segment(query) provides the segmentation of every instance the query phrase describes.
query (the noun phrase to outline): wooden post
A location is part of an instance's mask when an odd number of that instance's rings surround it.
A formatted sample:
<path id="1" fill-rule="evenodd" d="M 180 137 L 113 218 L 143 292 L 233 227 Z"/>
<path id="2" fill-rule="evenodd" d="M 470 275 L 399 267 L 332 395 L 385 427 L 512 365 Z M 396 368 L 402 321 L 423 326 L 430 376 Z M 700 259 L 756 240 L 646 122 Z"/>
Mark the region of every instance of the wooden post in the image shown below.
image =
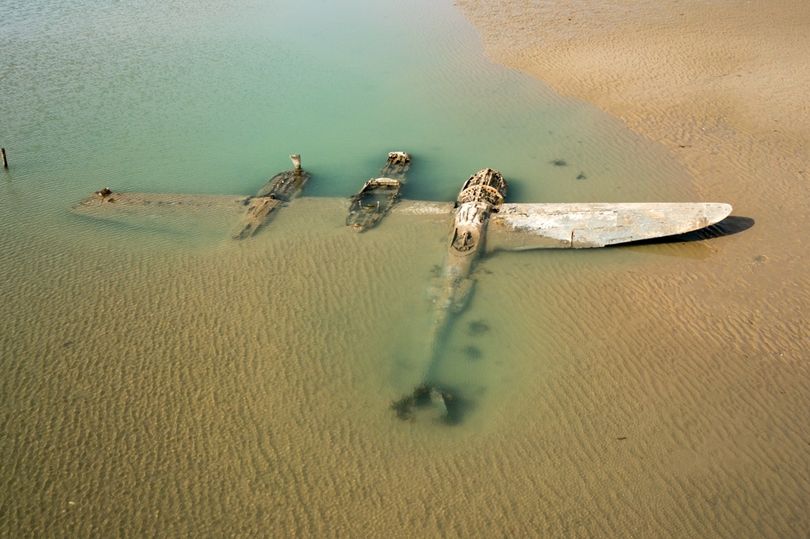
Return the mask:
<path id="1" fill-rule="evenodd" d="M 5 148 L 0 148 L 0 155 L 2 155 L 3 168 L 8 170 L 8 162 Z"/>

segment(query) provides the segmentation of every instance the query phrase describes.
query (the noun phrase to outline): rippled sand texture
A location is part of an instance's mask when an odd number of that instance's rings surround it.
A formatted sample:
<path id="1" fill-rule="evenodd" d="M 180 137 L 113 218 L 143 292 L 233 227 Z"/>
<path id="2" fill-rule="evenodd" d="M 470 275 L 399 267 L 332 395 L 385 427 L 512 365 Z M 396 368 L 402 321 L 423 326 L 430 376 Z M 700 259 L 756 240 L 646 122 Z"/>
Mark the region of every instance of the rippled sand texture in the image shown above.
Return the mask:
<path id="1" fill-rule="evenodd" d="M 568 301 L 565 343 L 577 335 L 581 350 L 558 348 L 579 381 L 558 386 L 552 398 L 572 435 L 565 457 L 583 490 L 566 490 L 557 503 L 579 507 L 576 513 L 547 510 L 541 520 L 561 531 L 579 526 L 588 533 L 697 536 L 806 536 L 810 531 L 810 465 L 807 422 L 810 394 L 807 386 L 810 351 L 807 318 L 810 308 L 807 229 L 810 224 L 810 130 L 806 91 L 810 78 L 810 6 L 797 2 L 676 2 L 592 3 L 587 7 L 564 1 L 530 5 L 523 2 L 463 0 L 462 8 L 482 31 L 489 54 L 497 60 L 535 75 L 565 94 L 583 98 L 620 117 L 629 127 L 667 146 L 691 172 L 702 199 L 732 202 L 735 214 L 755 219 L 754 227 L 739 234 L 714 240 L 698 248 L 709 256 L 699 261 L 685 255 L 692 247 L 661 246 L 659 254 L 676 254 L 623 272 L 597 271 L 581 280 L 576 289 L 555 291 L 553 303 Z M 624 436 L 621 455 L 607 451 L 597 432 Z"/>
<path id="2" fill-rule="evenodd" d="M 12 138 L 11 172 L 0 174 L 0 480 L 0 535 L 69 536 L 536 536 L 803 536 L 808 532 L 807 336 L 808 278 L 801 265 L 806 260 L 807 194 L 802 183 L 807 150 L 781 131 L 744 129 L 734 118 L 755 118 L 769 107 L 736 109 L 751 100 L 727 98 L 721 122 L 709 97 L 672 100 L 681 81 L 645 86 L 650 70 L 631 71 L 641 47 L 622 47 L 595 67 L 616 68 L 590 87 L 569 66 L 567 92 L 587 87 L 609 98 L 633 97 L 618 114 L 644 136 L 625 131 L 620 122 L 480 58 L 474 32 L 449 3 L 423 2 L 409 10 L 382 2 L 336 4 L 268 2 L 59 3 L 13 0 L 0 34 L 3 80 L 12 91 L 0 94 L 0 136 Z M 510 201 L 718 200 L 732 202 L 737 214 L 757 219 L 753 229 L 708 241 L 592 251 L 499 254 L 480 263 L 474 300 L 449 333 L 439 374 L 472 401 L 461 424 L 449 428 L 422 415 L 413 423 L 397 421 L 388 405 L 419 382 L 431 348 L 429 287 L 445 253 L 449 223 L 441 218 L 392 215 L 379 228 L 359 236 L 344 228 L 346 198 L 382 164 L 383 152 L 401 145 L 416 156 L 405 194 L 448 200 L 476 167 L 499 166 L 510 182 Z M 248 195 L 271 173 L 287 168 L 290 151 L 300 151 L 313 175 L 308 194 L 344 196 L 344 200 L 299 199 L 283 210 L 265 231 L 242 243 L 228 239 L 236 217 L 231 212 L 130 214 L 107 222 L 69 213 L 69 207 L 105 184 L 116 190 Z M 464 4 L 476 21 L 510 30 L 487 42 L 498 59 L 517 46 L 527 54 L 508 57 L 529 69 L 538 58 L 564 60 L 561 52 L 546 54 L 535 40 L 536 8 Z M 751 73 L 762 73 L 771 46 L 751 51 Z M 609 90 L 629 78 L 619 68 L 626 58 L 638 93 Z M 730 38 L 747 13 L 716 21 Z M 596 49 L 601 42 L 590 32 L 568 45 Z M 657 44 L 644 28 L 619 37 Z M 405 102 L 401 122 L 380 122 Z M 711 24 L 711 17 L 688 16 L 685 25 Z M 662 142 L 683 160 L 680 164 L 646 136 Z M 694 47 L 715 34 L 695 30 Z M 726 96 L 722 78 L 711 96 Z"/>
<path id="3" fill-rule="evenodd" d="M 569 401 L 584 363 L 573 364 L 554 333 L 560 304 L 539 275 L 576 289 L 572 274 L 583 260 L 568 256 L 494 259 L 482 267 L 479 296 L 458 324 L 442 369 L 476 405 L 462 424 L 451 428 L 422 417 L 414 423 L 396 421 L 387 404 L 418 382 L 429 353 L 430 310 L 425 291 L 445 249 L 447 223 L 443 218 L 391 215 L 384 227 L 359 236 L 342 225 L 346 202 L 303 198 L 277 217 L 267 232 L 245 242 L 210 239 L 203 245 L 187 245 L 176 236 L 137 234 L 108 225 L 79 220 L 72 231 L 94 234 L 96 239 L 57 253 L 56 240 L 35 235 L 26 242 L 4 241 L 2 264 L 24 258 L 38 270 L 12 272 L 1 282 L 4 415 L 4 531 L 40 535 L 290 535 L 410 535 L 417 530 L 467 535 L 484 530 L 526 532 L 542 522 L 536 503 L 543 500 L 562 511 L 553 477 L 565 478 L 566 489 L 577 487 L 575 470 L 560 467 L 583 450 L 570 418 L 601 404 L 598 398 Z M 587 435 L 619 455 L 631 447 L 615 441 L 617 435 L 635 435 L 630 426 L 619 420 Z M 617 268 L 608 252 L 599 267 Z M 479 350 L 472 356 L 461 348 L 472 344 Z"/>
<path id="4" fill-rule="evenodd" d="M 303 198 L 281 213 L 265 232 L 245 243 L 212 237 L 187 246 L 182 236 L 139 234 L 94 222 L 76 222 L 74 232 L 94 233 L 96 239 L 55 254 L 55 240 L 34 235 L 28 242 L 4 241 L 2 264 L 21 258 L 38 267 L 35 279 L 26 271 L 10 273 L 0 285 L 4 377 L 4 529 L 15 533 L 80 535 L 291 535 L 410 536 L 419 531 L 467 536 L 484 534 L 693 535 L 697 526 L 726 534 L 753 529 L 785 535 L 778 516 L 801 528 L 805 440 L 790 411 L 801 417 L 806 370 L 797 355 L 773 349 L 768 332 L 753 341 L 749 327 L 768 327 L 763 313 L 737 312 L 738 305 L 717 296 L 718 279 L 704 277 L 722 265 L 722 244 L 668 245 L 598 251 L 501 254 L 483 261 L 472 306 L 457 322 L 446 347 L 442 376 L 453 380 L 475 405 L 459 426 L 448 427 L 421 416 L 414 423 L 396 421 L 387 403 L 417 384 L 429 352 L 430 309 L 425 293 L 446 246 L 447 223 L 442 218 L 394 215 L 380 228 L 359 236 L 342 226 L 346 202 Z M 644 310 L 641 299 L 650 294 L 665 300 L 662 310 Z M 759 504 L 774 520 L 746 516 Z M 691 307 L 689 317 L 667 307 L 674 302 Z M 612 288 L 627 278 L 634 284 L 622 290 Z M 690 255 L 688 272 L 675 263 Z M 660 293 L 675 286 L 674 300 Z M 661 324 L 678 330 L 662 335 Z"/>

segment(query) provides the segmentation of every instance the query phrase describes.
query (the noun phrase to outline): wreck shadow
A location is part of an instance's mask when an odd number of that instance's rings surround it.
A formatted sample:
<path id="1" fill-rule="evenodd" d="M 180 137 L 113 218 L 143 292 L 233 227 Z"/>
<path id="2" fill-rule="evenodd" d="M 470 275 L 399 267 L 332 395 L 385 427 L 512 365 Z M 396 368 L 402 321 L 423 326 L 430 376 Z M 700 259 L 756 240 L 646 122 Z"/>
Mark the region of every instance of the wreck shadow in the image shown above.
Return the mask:
<path id="1" fill-rule="evenodd" d="M 707 240 L 725 236 L 733 235 L 749 229 L 754 226 L 755 222 L 753 218 L 732 215 L 727 217 L 721 221 L 707 227 L 686 233 L 625 243 L 614 247 L 677 243 L 694 242 Z"/>

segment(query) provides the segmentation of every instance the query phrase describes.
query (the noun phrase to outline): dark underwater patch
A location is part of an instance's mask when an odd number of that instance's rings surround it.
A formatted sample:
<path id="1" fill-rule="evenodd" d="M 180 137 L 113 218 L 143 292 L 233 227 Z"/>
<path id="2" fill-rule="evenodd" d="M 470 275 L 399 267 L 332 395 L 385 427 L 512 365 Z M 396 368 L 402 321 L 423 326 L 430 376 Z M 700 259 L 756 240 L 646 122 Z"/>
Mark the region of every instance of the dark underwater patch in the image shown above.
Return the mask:
<path id="1" fill-rule="evenodd" d="M 480 335 L 486 333 L 490 330 L 490 326 L 483 320 L 476 320 L 469 323 L 467 332 L 471 335 Z"/>

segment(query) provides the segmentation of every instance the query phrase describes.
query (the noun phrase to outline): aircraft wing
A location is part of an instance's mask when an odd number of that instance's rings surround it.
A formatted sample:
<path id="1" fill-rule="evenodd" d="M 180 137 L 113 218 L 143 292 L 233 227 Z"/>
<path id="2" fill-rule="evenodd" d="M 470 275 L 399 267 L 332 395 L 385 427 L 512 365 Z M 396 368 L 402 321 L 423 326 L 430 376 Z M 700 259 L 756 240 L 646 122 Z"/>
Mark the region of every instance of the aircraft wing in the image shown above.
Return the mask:
<path id="1" fill-rule="evenodd" d="M 274 210 L 285 204 L 293 204 L 302 206 L 297 211 L 308 211 L 308 205 L 302 202 L 312 197 L 298 197 L 288 202 L 269 197 L 237 195 L 221 195 L 121 192 L 110 192 L 103 195 L 97 193 L 86 198 L 72 207 L 73 213 L 87 217 L 112 221 L 138 227 L 175 228 L 182 230 L 191 230 L 203 223 L 223 222 L 235 239 L 243 239 L 251 236 L 266 223 Z M 392 214 L 405 217 L 406 222 L 427 221 L 450 216 L 454 208 L 453 202 L 442 202 L 399 200 L 391 209 Z M 335 222 L 342 224 L 350 199 L 324 199 L 317 197 L 321 201 L 334 200 L 330 207 L 340 207 L 344 217 Z"/>
<path id="2" fill-rule="evenodd" d="M 207 220 L 241 214 L 241 218 L 232 232 L 233 239 L 244 239 L 252 236 L 274 216 L 276 210 L 299 196 L 310 177 L 309 173 L 301 168 L 300 155 L 294 154 L 290 156 L 294 169 L 283 171 L 270 178 L 255 196 L 203 195 L 114 192 L 107 188 L 102 189 L 73 207 L 74 213 L 92 217 L 141 224 L 145 220 L 155 222 L 159 218 Z"/>
<path id="3" fill-rule="evenodd" d="M 194 230 L 207 224 L 213 226 L 227 226 L 226 230 L 246 219 L 250 203 L 250 197 L 234 195 L 217 195 L 123 192 L 110 192 L 103 195 L 95 194 L 82 200 L 71 208 L 72 213 L 82 216 L 142 228 L 150 228 L 180 232 Z M 242 229 L 238 228 L 233 230 L 234 236 Z"/>
<path id="4" fill-rule="evenodd" d="M 405 215 L 424 216 L 434 216 L 451 215 L 455 206 L 453 202 L 438 202 L 410 200 L 400 200 L 397 204 L 392 207 L 392 213 Z M 448 227 L 452 224 L 448 220 Z"/>
<path id="5" fill-rule="evenodd" d="M 680 234 L 706 227 L 720 221 L 731 213 L 731 205 L 721 203 L 555 203 L 541 204 L 502 204 L 499 211 L 491 216 L 487 234 L 487 247 L 491 250 L 524 250 L 544 248 L 591 248 Z"/>
<path id="6" fill-rule="evenodd" d="M 140 213 L 171 211 L 203 212 L 212 210 L 223 209 L 237 213 L 241 212 L 244 201 L 250 197 L 246 196 L 156 193 L 120 192 L 111 192 L 105 196 L 95 194 L 84 199 L 71 209 L 77 213 L 102 216 L 119 212 Z"/>

